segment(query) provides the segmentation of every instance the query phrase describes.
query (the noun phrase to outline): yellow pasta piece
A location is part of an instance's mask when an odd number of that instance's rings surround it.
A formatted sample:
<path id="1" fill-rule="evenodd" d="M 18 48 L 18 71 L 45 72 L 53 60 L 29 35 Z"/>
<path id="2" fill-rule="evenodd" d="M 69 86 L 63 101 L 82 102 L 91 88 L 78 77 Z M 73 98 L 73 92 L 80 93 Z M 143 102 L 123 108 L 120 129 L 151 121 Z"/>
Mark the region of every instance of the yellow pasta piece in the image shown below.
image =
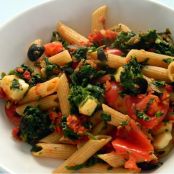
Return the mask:
<path id="1" fill-rule="evenodd" d="M 62 66 L 66 65 L 68 63 L 72 62 L 72 60 L 71 56 L 68 51 L 69 50 L 65 50 L 51 57 L 49 57 L 49 62 L 53 63 L 54 64 L 58 64 L 56 65 Z"/>
<path id="2" fill-rule="evenodd" d="M 169 58 L 170 58 L 174 60 L 174 57 L 169 56 L 167 55 L 159 54 L 151 52 L 150 52 L 143 50 L 139 50 L 133 49 L 127 54 L 126 59 L 128 60 L 132 58 L 130 57 L 136 57 L 137 61 L 140 62 L 147 61 L 148 64 L 153 66 L 157 66 L 165 68 L 169 67 L 168 66 L 168 64 L 164 61 Z"/>
<path id="3" fill-rule="evenodd" d="M 173 83 L 174 79 L 174 62 L 173 62 L 169 64 L 168 69 L 168 76 L 169 78 Z"/>
<path id="4" fill-rule="evenodd" d="M 128 122 L 130 119 L 131 118 L 127 115 L 123 114 L 119 112 L 104 104 L 102 104 L 103 111 L 111 115 L 111 121 L 107 121 L 109 122 L 107 123 L 115 126 L 118 126 L 122 124 L 124 122 Z"/>
<path id="5" fill-rule="evenodd" d="M 59 84 L 57 88 L 57 95 L 59 100 L 60 106 L 60 107 L 62 114 L 68 116 L 70 112 L 70 106 L 68 98 L 70 89 L 69 90 L 69 85 L 68 80 L 65 74 L 63 74 L 60 76 L 59 83 Z"/>
<path id="6" fill-rule="evenodd" d="M 132 170 L 130 170 L 122 168 L 114 168 L 110 169 L 110 166 L 106 164 L 102 164 L 98 163 L 99 164 L 96 164 L 90 167 L 85 167 L 77 171 L 79 173 L 85 173 L 87 174 L 92 173 L 96 173 L 100 174 L 98 173 L 103 173 L 107 174 L 108 173 L 116 173 L 121 174 L 126 173 L 130 174 L 137 173 L 136 171 Z"/>
<path id="7" fill-rule="evenodd" d="M 111 166 L 116 168 L 119 167 L 123 166 L 125 162 L 125 160 L 122 156 L 115 153 L 115 152 L 111 152 L 106 154 L 101 154 L 97 155 L 98 157 L 107 163 Z"/>
<path id="8" fill-rule="evenodd" d="M 116 55 L 112 54 L 108 54 L 107 56 L 107 60 L 106 63 L 109 67 L 113 68 L 117 68 L 124 65 L 125 63 L 126 65 L 126 58 Z"/>
<path id="9" fill-rule="evenodd" d="M 24 98 L 19 102 L 20 104 L 24 104 L 28 102 L 39 100 L 39 99 L 47 96 L 54 93 L 55 92 L 57 92 L 57 88 L 59 80 L 59 77 L 56 77 L 43 83 L 38 84 L 35 86 L 34 86 L 31 88 L 30 89 Z"/>
<path id="10" fill-rule="evenodd" d="M 68 158 L 77 150 L 77 147 L 72 145 L 58 144 L 51 144 L 43 143 L 40 143 L 36 144 L 36 146 L 41 148 L 42 149 L 36 152 L 32 152 L 32 155 L 38 157 L 54 158 L 58 159 L 62 159 L 64 160 Z"/>
<path id="11" fill-rule="evenodd" d="M 109 136 L 98 136 L 96 140 L 90 140 L 88 141 L 79 149 L 71 156 L 62 164 L 56 169 L 55 169 L 53 173 L 55 174 L 58 173 L 71 173 L 72 171 L 67 169 L 68 166 L 73 166 L 81 164 L 85 162 L 86 161 L 100 149 L 105 145 L 111 140 L 111 137 Z"/>
<path id="12" fill-rule="evenodd" d="M 117 32 L 131 32 L 131 30 L 127 25 L 119 23 L 119 24 L 112 26 L 110 29 Z"/>
<path id="13" fill-rule="evenodd" d="M 92 14 L 92 19 L 91 28 L 91 32 L 94 32 L 96 30 L 100 30 L 105 28 L 106 15 L 107 11 L 107 7 L 108 6 L 104 5 L 100 7 L 95 10 Z"/>
<path id="14" fill-rule="evenodd" d="M 54 143 L 52 144 L 58 143 L 60 138 L 61 138 L 61 135 L 56 132 L 54 132 L 45 137 L 38 141 L 41 143 Z"/>
<path id="15" fill-rule="evenodd" d="M 62 23 L 58 23 L 57 28 L 57 30 L 63 38 L 67 41 L 72 44 L 81 45 L 87 45 L 89 42 L 89 40 L 80 34 L 76 32 L 76 31 Z"/>
<path id="16" fill-rule="evenodd" d="M 37 101 L 35 101 L 25 104 L 21 105 L 16 107 L 16 111 L 19 115 L 23 115 L 23 113 L 26 107 L 29 106 L 37 107 L 37 106 L 42 110 L 47 110 L 53 108 L 57 107 L 55 108 L 57 108 L 59 104 L 58 103 L 58 99 L 56 93 L 55 95 L 51 95 L 41 99 Z"/>
<path id="17" fill-rule="evenodd" d="M 167 82 L 171 80 L 169 79 L 168 75 L 168 71 L 167 69 L 155 66 L 146 66 L 142 69 L 142 73 L 146 76 L 152 78 L 156 80 L 167 81 Z"/>

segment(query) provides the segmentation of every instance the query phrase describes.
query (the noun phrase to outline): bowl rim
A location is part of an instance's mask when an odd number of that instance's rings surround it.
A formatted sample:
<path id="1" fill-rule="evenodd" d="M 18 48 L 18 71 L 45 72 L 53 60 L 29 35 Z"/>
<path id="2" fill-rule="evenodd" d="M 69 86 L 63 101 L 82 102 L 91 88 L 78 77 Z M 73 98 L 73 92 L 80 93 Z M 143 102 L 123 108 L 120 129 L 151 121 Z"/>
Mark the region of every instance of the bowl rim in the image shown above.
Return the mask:
<path id="1" fill-rule="evenodd" d="M 1 30 L 15 20 L 19 18 L 21 17 L 19 16 L 25 15 L 25 14 L 30 12 L 31 11 L 36 10 L 38 8 L 42 8 L 42 6 L 46 6 L 44 5 L 51 3 L 58 1 L 59 0 L 43 0 L 43 2 L 41 2 L 35 5 L 29 7 L 21 11 L 16 13 L 15 15 L 9 18 L 0 24 L 0 33 L 1 31 Z M 174 7 L 170 7 L 170 6 L 162 2 L 155 0 L 140 0 L 142 1 L 151 3 L 157 5 L 166 9 L 174 13 Z M 89 0 L 85 0 L 83 1 L 87 1 Z"/>

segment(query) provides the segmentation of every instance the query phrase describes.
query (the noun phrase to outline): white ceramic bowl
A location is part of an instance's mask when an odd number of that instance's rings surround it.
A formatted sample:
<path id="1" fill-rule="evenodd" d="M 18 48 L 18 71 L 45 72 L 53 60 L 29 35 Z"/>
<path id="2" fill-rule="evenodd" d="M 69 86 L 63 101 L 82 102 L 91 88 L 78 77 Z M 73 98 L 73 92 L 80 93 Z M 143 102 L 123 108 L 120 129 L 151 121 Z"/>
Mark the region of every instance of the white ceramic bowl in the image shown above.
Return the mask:
<path id="1" fill-rule="evenodd" d="M 81 33 L 86 35 L 90 30 L 90 16 L 92 11 L 101 5 L 105 4 L 109 6 L 108 19 L 108 25 L 110 26 L 119 22 L 127 24 L 131 28 L 136 31 L 155 28 L 162 31 L 168 26 L 174 33 L 174 25 L 173 21 L 174 17 L 174 11 L 164 6 L 148 0 L 97 0 L 93 1 L 85 0 L 55 0 L 53 1 L 49 1 L 31 9 L 17 16 L 0 28 L 0 71 L 7 71 L 24 62 L 26 55 L 26 50 L 30 42 L 37 38 L 42 38 L 47 41 L 50 37 L 51 33 L 54 29 L 57 21 L 61 20 Z M 4 167 L 13 173 L 20 174 L 40 174 L 38 173 L 46 174 L 50 173 L 55 167 L 59 165 L 61 161 L 46 159 L 37 159 L 32 157 L 30 153 L 30 147 L 23 143 L 19 143 L 13 140 L 11 134 L 12 125 L 7 121 L 4 111 L 4 103 L 0 100 L 0 166 Z M 171 153 L 163 165 L 154 172 L 161 173 L 174 173 L 174 157 Z"/>

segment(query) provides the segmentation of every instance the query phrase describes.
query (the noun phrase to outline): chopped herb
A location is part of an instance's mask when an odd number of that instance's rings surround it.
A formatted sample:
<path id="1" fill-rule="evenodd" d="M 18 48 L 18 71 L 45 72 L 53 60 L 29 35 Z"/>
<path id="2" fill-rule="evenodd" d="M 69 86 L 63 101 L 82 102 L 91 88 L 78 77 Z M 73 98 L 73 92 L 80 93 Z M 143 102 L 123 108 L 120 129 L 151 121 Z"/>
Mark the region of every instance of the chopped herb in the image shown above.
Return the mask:
<path id="1" fill-rule="evenodd" d="M 140 119 L 147 121 L 151 118 L 144 113 L 145 112 L 137 111 L 137 117 Z"/>
<path id="2" fill-rule="evenodd" d="M 166 58 L 162 60 L 164 61 L 163 62 L 167 63 L 168 64 L 169 64 L 174 61 L 174 59 L 170 58 Z"/>
<path id="3" fill-rule="evenodd" d="M 129 121 L 127 119 L 126 121 L 122 121 L 120 125 L 123 126 L 124 126 L 128 125 Z"/>
<path id="4" fill-rule="evenodd" d="M 160 111 L 157 111 L 155 114 L 155 116 L 159 118 L 160 117 L 163 115 L 164 115 L 164 113 Z"/>
<path id="5" fill-rule="evenodd" d="M 10 87 L 10 89 L 17 90 L 18 90 L 22 87 L 21 86 L 18 80 L 17 79 L 13 79 L 12 83 Z"/>
<path id="6" fill-rule="evenodd" d="M 118 48 L 122 50 L 122 51 L 126 51 L 128 48 L 127 42 L 133 37 L 136 35 L 135 33 L 131 32 L 121 32 L 116 38 L 114 42 L 111 46 L 113 48 Z"/>
<path id="7" fill-rule="evenodd" d="M 7 73 L 3 72 L 1 74 L 0 80 L 1 79 L 7 75 L 5 74 Z"/>
<path id="8" fill-rule="evenodd" d="M 111 121 L 111 115 L 105 112 L 104 111 L 101 115 L 102 120 L 105 121 Z"/>
<path id="9" fill-rule="evenodd" d="M 137 62 L 136 58 L 132 58 L 128 64 L 124 65 L 124 70 L 125 71 L 121 72 L 120 79 L 121 84 L 123 87 L 123 94 L 136 95 L 142 93 L 146 93 L 148 86 L 147 80 L 144 79 L 141 70 L 143 66 L 142 65 L 142 64 Z"/>
<path id="10" fill-rule="evenodd" d="M 54 131 L 51 121 L 49 117 L 48 112 L 42 111 L 37 107 L 27 106 L 24 111 L 24 114 L 22 118 L 21 116 L 21 120 L 19 128 L 20 128 L 20 137 L 26 142 L 32 145 L 36 144 L 38 141 L 49 134 Z"/>
<path id="11" fill-rule="evenodd" d="M 102 87 L 95 85 L 88 84 L 86 88 L 86 89 L 91 93 L 89 94 L 93 96 L 101 102 L 103 102 L 104 98 L 104 89 Z"/>
<path id="12" fill-rule="evenodd" d="M 40 74 L 35 74 L 31 76 L 31 78 L 28 83 L 29 83 L 30 86 L 34 86 L 38 83 L 44 82 L 43 81 L 43 79 L 42 79 Z"/>
<path id="13" fill-rule="evenodd" d="M 44 60 L 46 65 L 45 68 L 45 73 L 47 77 L 48 78 L 53 77 L 51 76 L 58 75 L 60 73 L 60 69 L 58 65 L 56 64 L 51 63 L 48 59 L 49 58 L 45 58 Z"/>
<path id="14" fill-rule="evenodd" d="M 154 81 L 153 84 L 158 87 L 161 88 L 159 87 L 164 87 L 166 83 L 164 82 L 166 81 Z"/>
<path id="15" fill-rule="evenodd" d="M 78 48 L 73 54 L 73 55 L 77 60 L 86 59 L 86 56 L 88 49 L 87 47 L 80 47 L 82 48 Z"/>
<path id="16" fill-rule="evenodd" d="M 98 78 L 104 75 L 103 73 L 106 73 L 102 71 L 98 71 L 90 65 L 88 64 L 85 65 L 84 65 L 78 70 L 80 71 L 73 72 L 70 77 L 72 81 L 73 84 L 76 85 L 86 86 L 89 83 L 91 83 Z"/>
<path id="17" fill-rule="evenodd" d="M 68 44 L 57 31 L 53 31 L 55 32 L 52 32 L 51 42 L 53 42 L 57 41 L 61 42 L 64 48 L 67 48 Z"/>

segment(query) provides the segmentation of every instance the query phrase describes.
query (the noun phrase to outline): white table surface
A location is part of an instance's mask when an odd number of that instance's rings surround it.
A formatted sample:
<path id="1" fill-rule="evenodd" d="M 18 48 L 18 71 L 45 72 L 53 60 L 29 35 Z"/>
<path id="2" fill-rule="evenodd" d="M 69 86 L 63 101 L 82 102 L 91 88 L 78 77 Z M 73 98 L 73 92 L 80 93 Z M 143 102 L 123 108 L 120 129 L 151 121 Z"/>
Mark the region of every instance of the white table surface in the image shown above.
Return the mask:
<path id="1" fill-rule="evenodd" d="M 16 15 L 38 4 L 41 4 L 43 2 L 48 1 L 50 0 L 0 0 L 0 25 L 4 23 L 15 16 Z M 155 1 L 159 1 L 159 2 L 164 4 L 174 9 L 174 0 L 153 0 Z M 0 167 L 0 174 L 8 174 L 8 172 L 7 172 Z"/>
<path id="2" fill-rule="evenodd" d="M 0 0 L 0 24 L 4 23 L 5 22 L 17 14 L 23 11 L 36 5 L 46 1 L 50 1 L 48 0 Z M 171 8 L 173 8 L 174 10 L 174 0 L 155 0 L 153 1 L 158 1 L 164 4 L 165 4 Z"/>

